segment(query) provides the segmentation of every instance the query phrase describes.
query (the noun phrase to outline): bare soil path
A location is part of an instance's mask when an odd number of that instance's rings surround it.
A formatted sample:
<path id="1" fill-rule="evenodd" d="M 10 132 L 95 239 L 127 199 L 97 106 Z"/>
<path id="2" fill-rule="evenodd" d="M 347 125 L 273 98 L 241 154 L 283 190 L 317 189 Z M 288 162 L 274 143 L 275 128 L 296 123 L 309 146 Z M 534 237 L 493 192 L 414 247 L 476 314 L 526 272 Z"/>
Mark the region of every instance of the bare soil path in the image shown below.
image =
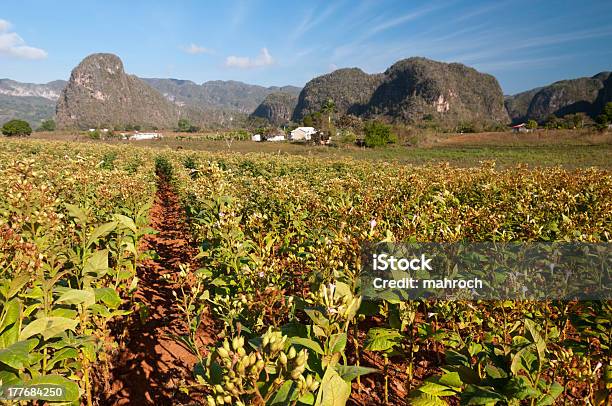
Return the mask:
<path id="1" fill-rule="evenodd" d="M 141 316 L 135 314 L 128 326 L 128 339 L 112 372 L 111 389 L 99 403 L 103 405 L 167 405 L 192 404 L 193 400 L 178 389 L 185 383 L 192 383 L 191 373 L 198 358 L 172 338 L 187 334 L 188 328 L 184 319 L 180 313 L 173 292 L 181 293 L 171 280 L 164 279 L 162 275 L 179 272 L 179 264 L 189 263 L 196 254 L 196 250 L 189 242 L 189 233 L 179 201 L 170 184 L 163 178 L 159 178 L 158 191 L 150 215 L 151 225 L 159 234 L 146 236 L 146 249 L 154 249 L 160 258 L 145 261 L 138 269 L 139 283 L 134 302 L 141 302 L 148 314 L 143 323 Z M 205 344 L 214 341 L 207 337 L 201 337 Z"/>

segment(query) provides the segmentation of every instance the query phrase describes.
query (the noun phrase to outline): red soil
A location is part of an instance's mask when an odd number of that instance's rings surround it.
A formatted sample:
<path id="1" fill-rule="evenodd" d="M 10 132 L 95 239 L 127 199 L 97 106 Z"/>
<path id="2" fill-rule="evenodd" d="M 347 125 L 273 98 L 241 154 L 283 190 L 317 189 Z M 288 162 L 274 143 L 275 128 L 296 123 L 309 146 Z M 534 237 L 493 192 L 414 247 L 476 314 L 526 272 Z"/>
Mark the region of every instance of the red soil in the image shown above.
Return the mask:
<path id="1" fill-rule="evenodd" d="M 146 236 L 145 249 L 153 249 L 158 255 L 157 259 L 146 260 L 138 269 L 139 285 L 133 301 L 145 306 L 148 315 L 143 321 L 136 311 L 127 327 L 128 339 L 111 371 L 112 381 L 110 391 L 106 392 L 99 403 L 106 405 L 169 405 L 194 403 L 192 398 L 179 390 L 181 386 L 193 384 L 192 372 L 198 358 L 178 342 L 176 337 L 188 334 L 188 327 L 177 306 L 177 300 L 174 296 L 173 290 L 180 296 L 180 288 L 171 280 L 162 279 L 162 275 L 179 272 L 179 263 L 188 264 L 196 254 L 196 250 L 190 243 L 189 233 L 178 198 L 169 184 L 161 178 L 154 205 L 150 213 L 151 226 L 159 232 L 155 235 Z M 211 338 L 214 334 L 209 331 L 199 337 L 205 345 L 215 341 Z M 203 325 L 212 327 L 214 323 L 204 320 Z"/>

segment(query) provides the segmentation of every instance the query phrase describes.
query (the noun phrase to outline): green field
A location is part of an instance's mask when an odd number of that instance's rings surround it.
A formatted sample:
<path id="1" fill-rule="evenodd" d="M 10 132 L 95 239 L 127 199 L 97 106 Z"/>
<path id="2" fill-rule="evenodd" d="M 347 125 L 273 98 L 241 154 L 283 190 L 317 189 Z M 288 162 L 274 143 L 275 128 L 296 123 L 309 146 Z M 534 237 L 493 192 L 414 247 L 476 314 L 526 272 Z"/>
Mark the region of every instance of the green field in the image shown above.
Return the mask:
<path id="1" fill-rule="evenodd" d="M 145 404 L 151 398 L 162 404 L 256 405 L 433 404 L 602 404 L 610 396 L 612 328 L 611 301 L 458 300 L 370 300 L 360 295 L 361 250 L 364 244 L 384 241 L 471 242 L 558 242 L 609 243 L 612 238 L 612 180 L 607 139 L 561 139 L 547 146 L 536 140 L 479 140 L 481 146 L 470 145 L 463 136 L 441 140 L 439 146 L 362 149 L 350 146 L 321 147 L 287 144 L 167 139 L 145 143 L 81 140 L 77 142 L 2 139 L 0 152 L 0 258 L 0 378 L 5 385 L 55 384 L 67 389 L 61 400 L 78 404 Z"/>

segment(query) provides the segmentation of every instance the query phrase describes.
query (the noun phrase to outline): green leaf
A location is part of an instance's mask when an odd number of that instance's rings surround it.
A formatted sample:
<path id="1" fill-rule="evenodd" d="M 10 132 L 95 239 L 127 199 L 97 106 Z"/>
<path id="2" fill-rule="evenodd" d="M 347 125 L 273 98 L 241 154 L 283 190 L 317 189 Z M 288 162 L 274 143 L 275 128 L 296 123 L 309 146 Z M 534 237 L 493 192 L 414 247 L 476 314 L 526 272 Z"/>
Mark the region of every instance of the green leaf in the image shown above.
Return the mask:
<path id="1" fill-rule="evenodd" d="M 85 266 L 83 272 L 86 274 L 94 274 L 99 277 L 105 274 L 109 268 L 108 263 L 108 250 L 101 250 L 99 251 L 95 251 L 86 261 Z"/>
<path id="2" fill-rule="evenodd" d="M 526 318 L 525 322 L 525 327 L 531 336 L 532 340 L 535 344 L 537 350 L 538 356 L 540 363 L 544 363 L 545 355 L 546 343 L 542 336 L 540 335 L 539 330 L 536 325 L 534 321 Z"/>
<path id="3" fill-rule="evenodd" d="M 106 236 L 116 229 L 117 225 L 117 222 L 109 222 L 101 225 L 96 228 L 92 233 L 89 238 L 87 243 L 87 247 L 89 247 L 100 239 Z"/>
<path id="4" fill-rule="evenodd" d="M 543 406 L 554 405 L 555 401 L 563 392 L 564 388 L 557 382 L 553 382 L 551 386 L 550 391 L 539 399 L 536 403 L 537 406 Z"/>
<path id="5" fill-rule="evenodd" d="M 521 400 L 527 399 L 534 398 L 540 395 L 540 391 L 532 387 L 525 376 L 520 375 L 512 378 L 504 388 L 503 392 L 516 399 Z"/>
<path id="6" fill-rule="evenodd" d="M 295 391 L 296 387 L 293 381 L 289 380 L 282 384 L 269 404 L 272 405 L 289 405 L 291 401 L 296 393 Z"/>
<path id="7" fill-rule="evenodd" d="M 435 380 L 430 380 L 423 383 L 418 389 L 420 391 L 427 394 L 438 397 L 439 396 L 451 396 L 456 394 L 456 391 L 452 389 L 445 385 L 435 382 Z"/>
<path id="8" fill-rule="evenodd" d="M 62 317 L 44 317 L 33 321 L 29 324 L 21 331 L 20 340 L 25 340 L 37 334 L 42 334 L 45 340 L 60 334 L 68 330 L 74 330 L 78 324 L 78 321 Z"/>
<path id="9" fill-rule="evenodd" d="M 95 295 L 95 301 L 98 302 L 102 301 L 105 304 L 110 308 L 115 309 L 119 307 L 122 302 L 120 297 L 116 290 L 112 288 L 104 288 L 94 289 Z"/>
<path id="10" fill-rule="evenodd" d="M 130 230 L 135 234 L 137 233 L 138 229 L 132 218 L 119 214 L 115 214 L 114 217 L 121 225 Z"/>
<path id="11" fill-rule="evenodd" d="M 84 225 L 87 223 L 88 216 L 86 212 L 81 208 L 75 205 L 70 204 L 66 203 L 65 206 L 68 211 L 69 215 L 77 220 L 79 224 Z"/>
<path id="12" fill-rule="evenodd" d="M 78 311 L 74 309 L 65 308 L 59 307 L 55 307 L 49 314 L 49 316 L 56 317 L 62 317 L 70 319 L 76 319 L 78 316 Z"/>
<path id="13" fill-rule="evenodd" d="M 30 365 L 29 360 L 29 354 L 32 349 L 35 348 L 38 343 L 38 339 L 31 339 L 26 341 L 20 341 L 4 349 L 0 349 L 0 362 L 5 364 L 14 369 L 22 369 Z"/>
<path id="14" fill-rule="evenodd" d="M 505 400 L 504 396 L 487 387 L 481 387 L 473 385 L 469 385 L 466 389 L 461 396 L 461 405 L 472 405 L 495 406 L 499 402 Z"/>
<path id="15" fill-rule="evenodd" d="M 95 296 L 94 292 L 86 290 L 72 289 L 67 289 L 56 301 L 57 303 L 70 304 L 83 304 L 86 308 L 95 303 Z"/>
<path id="16" fill-rule="evenodd" d="M 2 382 L 3 386 L 7 387 L 8 386 L 15 386 L 20 385 L 23 383 L 22 382 L 18 375 L 12 372 L 3 370 L 0 370 L 0 382 Z"/>
<path id="17" fill-rule="evenodd" d="M 415 406 L 446 406 L 449 404 L 445 400 L 433 395 L 431 395 L 418 390 L 411 392 L 409 399 L 410 401 L 410 405 Z"/>
<path id="18" fill-rule="evenodd" d="M 441 376 L 438 380 L 439 383 L 455 389 L 460 389 L 463 385 L 463 383 L 460 376 L 458 372 L 448 372 Z"/>
<path id="19" fill-rule="evenodd" d="M 513 374 L 516 375 L 523 369 L 529 372 L 529 370 L 525 364 L 523 358 L 524 355 L 531 351 L 531 346 L 528 346 L 521 349 L 513 356 L 510 367 Z"/>
<path id="20" fill-rule="evenodd" d="M 78 359 L 78 352 L 76 349 L 67 347 L 59 350 L 55 353 L 53 357 L 48 363 L 48 368 L 53 370 L 54 365 L 57 363 L 67 359 Z"/>
<path id="21" fill-rule="evenodd" d="M 12 279 L 9 286 L 6 299 L 10 299 L 18 293 L 24 285 L 25 285 L 29 282 L 31 278 L 30 275 L 26 274 L 22 274 Z"/>
<path id="22" fill-rule="evenodd" d="M 350 383 L 348 383 L 340 377 L 334 368 L 327 368 L 321 382 L 321 386 L 316 399 L 315 406 L 344 406 L 350 397 L 351 389 Z"/>
<path id="23" fill-rule="evenodd" d="M 3 311 L 1 320 L 0 321 L 0 348 L 5 348 L 18 341 L 20 327 L 18 321 L 20 317 L 21 309 L 21 300 L 17 298 L 14 298 L 7 303 Z"/>
<path id="24" fill-rule="evenodd" d="M 365 343 L 365 349 L 372 351 L 379 351 L 386 352 L 392 349 L 396 346 L 400 344 L 402 337 L 400 333 L 396 330 L 392 329 L 380 328 L 371 328 L 368 332 Z"/>
<path id="25" fill-rule="evenodd" d="M 337 365 L 334 367 L 343 380 L 350 382 L 359 376 L 366 375 L 372 373 L 379 373 L 380 371 L 375 368 L 364 367 L 352 365 Z"/>
<path id="26" fill-rule="evenodd" d="M 110 312 L 106 306 L 99 304 L 95 304 L 91 306 L 90 307 L 93 315 L 99 315 L 105 318 L 111 318 L 112 316 Z"/>
<path id="27" fill-rule="evenodd" d="M 73 402 L 79 399 L 80 395 L 78 384 L 71 380 L 59 375 L 45 375 L 36 377 L 24 383 L 29 386 L 40 385 L 54 385 L 63 388 L 63 397 L 59 398 L 55 397 L 40 397 L 41 400 L 52 400 L 69 402 Z"/>
<path id="28" fill-rule="evenodd" d="M 345 333 L 340 333 L 338 334 L 334 334 L 330 337 L 329 342 L 330 354 L 339 353 L 343 353 L 345 347 L 347 342 L 347 334 Z"/>
<path id="29" fill-rule="evenodd" d="M 320 345 L 315 341 L 307 338 L 297 337 L 290 337 L 288 341 L 290 345 L 300 345 L 314 351 L 315 352 L 321 355 L 324 355 L 324 352 Z"/>

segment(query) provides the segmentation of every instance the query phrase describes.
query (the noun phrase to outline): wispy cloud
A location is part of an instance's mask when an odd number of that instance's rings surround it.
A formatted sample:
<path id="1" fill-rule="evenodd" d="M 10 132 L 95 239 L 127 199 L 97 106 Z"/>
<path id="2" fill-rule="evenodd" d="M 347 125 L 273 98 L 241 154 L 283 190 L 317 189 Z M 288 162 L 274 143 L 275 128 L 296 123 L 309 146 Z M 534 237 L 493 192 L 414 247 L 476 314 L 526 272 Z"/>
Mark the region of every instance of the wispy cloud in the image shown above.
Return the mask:
<path id="1" fill-rule="evenodd" d="M 48 55 L 46 51 L 42 49 L 29 46 L 26 44 L 25 40 L 16 33 L 11 31 L 12 27 L 11 23 L 0 18 L 0 55 L 4 55 L 17 58 L 34 60 L 46 58 Z"/>
<path id="2" fill-rule="evenodd" d="M 526 51 L 526 50 L 552 46 L 590 39 L 608 37 L 612 36 L 612 28 L 606 28 L 602 29 L 592 29 L 561 33 L 529 38 L 522 40 L 516 40 L 507 45 L 498 45 L 502 42 L 492 37 L 482 42 L 478 51 L 456 55 L 455 59 L 465 62 L 474 62 L 487 61 L 497 56 L 516 51 Z"/>
<path id="3" fill-rule="evenodd" d="M 360 48 L 368 47 L 368 40 L 385 31 L 402 26 L 412 21 L 415 21 L 443 8 L 448 7 L 454 3 L 453 0 L 448 2 L 425 6 L 415 9 L 396 17 L 391 18 L 386 14 L 380 15 L 376 18 L 372 19 L 369 23 L 371 27 L 351 42 L 338 46 L 334 49 L 333 56 L 336 59 L 347 58 L 349 55 L 358 54 Z"/>
<path id="4" fill-rule="evenodd" d="M 492 3 L 479 6 L 471 9 L 466 12 L 461 14 L 451 22 L 455 23 L 471 19 L 478 16 L 489 13 L 500 8 L 504 7 L 508 7 L 512 2 L 512 0 L 506 0 L 504 1 L 498 0 Z"/>
<path id="5" fill-rule="evenodd" d="M 257 57 L 253 58 L 249 57 L 233 56 L 228 56 L 225 62 L 225 66 L 229 67 L 233 67 L 243 69 L 247 69 L 272 65 L 275 62 L 268 50 L 266 47 L 261 49 L 260 53 Z"/>
<path id="6" fill-rule="evenodd" d="M 372 36 L 381 32 L 407 23 L 418 19 L 445 6 L 441 4 L 437 5 L 431 5 L 417 9 L 405 14 L 388 20 L 380 23 L 376 25 L 369 30 L 367 32 L 364 39 Z"/>
<path id="7" fill-rule="evenodd" d="M 342 5 L 340 1 L 336 1 L 331 3 L 327 8 L 320 12 L 314 8 L 310 9 L 305 15 L 300 22 L 289 36 L 290 41 L 295 41 L 314 28 L 332 16 L 340 7 Z"/>
<path id="8" fill-rule="evenodd" d="M 234 28 L 236 28 L 243 24 L 247 17 L 249 13 L 249 5 L 248 1 L 240 0 L 232 7 L 231 26 Z"/>
<path id="9" fill-rule="evenodd" d="M 215 52 L 212 49 L 197 45 L 193 43 L 192 43 L 188 46 L 182 46 L 181 49 L 186 53 L 195 55 L 196 54 L 211 54 Z"/>
<path id="10" fill-rule="evenodd" d="M 559 61 L 569 60 L 575 57 L 575 55 L 559 55 L 561 56 L 556 56 L 536 58 L 508 59 L 474 64 L 474 67 L 482 71 L 493 71 L 497 72 L 501 71 L 514 70 L 518 68 L 529 68 L 546 67 L 561 62 Z"/>

